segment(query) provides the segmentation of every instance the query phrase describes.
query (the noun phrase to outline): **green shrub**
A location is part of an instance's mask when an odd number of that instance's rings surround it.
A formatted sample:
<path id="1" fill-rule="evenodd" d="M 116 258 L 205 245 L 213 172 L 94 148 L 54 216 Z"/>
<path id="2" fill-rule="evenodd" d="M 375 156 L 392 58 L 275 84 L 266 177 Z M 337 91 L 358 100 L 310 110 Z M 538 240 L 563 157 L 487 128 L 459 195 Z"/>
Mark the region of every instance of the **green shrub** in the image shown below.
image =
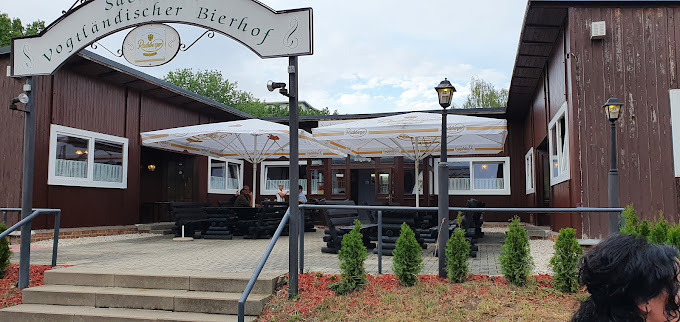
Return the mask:
<path id="1" fill-rule="evenodd" d="M 664 219 L 663 212 L 659 212 L 659 218 L 655 222 L 649 236 L 649 242 L 656 244 L 665 244 L 667 241 L 667 236 L 670 229 L 670 224 Z"/>
<path id="2" fill-rule="evenodd" d="M 533 261 L 530 253 L 529 240 L 525 229 L 520 223 L 520 219 L 515 216 L 512 220 L 499 256 L 501 271 L 509 283 L 520 286 L 525 285 L 533 267 Z"/>
<path id="3" fill-rule="evenodd" d="M 367 257 L 366 248 L 363 244 L 363 235 L 360 233 L 361 223 L 355 219 L 352 231 L 344 236 L 341 243 L 341 248 L 338 257 L 340 262 L 341 276 L 341 281 L 336 283 L 330 284 L 328 287 L 338 295 L 346 294 L 362 286 L 366 283 L 366 272 L 364 266 L 364 262 Z"/>
<path id="4" fill-rule="evenodd" d="M 467 261 L 470 251 L 470 243 L 465 238 L 465 232 L 461 229 L 456 229 L 451 237 L 446 244 L 446 264 L 447 276 L 450 282 L 455 283 L 461 283 L 466 280 L 469 268 Z"/>
<path id="5" fill-rule="evenodd" d="M 403 223 L 401 227 L 400 235 L 396 242 L 395 248 L 393 252 L 393 271 L 398 278 L 401 285 L 408 286 L 412 286 L 417 283 L 419 274 L 424 267 L 420 253 L 422 252 L 422 248 L 418 243 L 412 230 L 406 223 Z"/>
<path id="6" fill-rule="evenodd" d="M 651 231 L 651 226 L 650 222 L 646 219 L 644 219 L 640 224 L 638 228 L 638 231 L 637 236 L 638 236 L 645 239 L 645 240 L 649 240 L 649 238 Z"/>
<path id="7" fill-rule="evenodd" d="M 12 255 L 12 252 L 9 247 L 9 242 L 8 238 L 3 238 L 0 242 L 0 278 L 3 278 L 5 273 L 6 268 L 10 265 L 10 259 Z M 4 223 L 0 223 L 0 233 L 4 232 L 7 228 Z"/>
<path id="8" fill-rule="evenodd" d="M 667 239 L 666 243 L 670 245 L 675 247 L 676 249 L 680 250 L 680 224 L 675 225 L 669 229 L 669 231 L 667 235 Z"/>
<path id="9" fill-rule="evenodd" d="M 575 229 L 571 228 L 565 228 L 560 230 L 558 237 L 554 246 L 555 252 L 554 256 L 550 260 L 550 265 L 554 273 L 553 287 L 563 292 L 573 293 L 579 290 L 578 271 L 579 260 L 583 251 L 575 236 Z"/>
<path id="10" fill-rule="evenodd" d="M 639 236 L 639 227 L 640 223 L 632 204 L 626 206 L 622 214 L 623 221 L 623 226 L 620 230 L 620 234 L 628 235 Z"/>

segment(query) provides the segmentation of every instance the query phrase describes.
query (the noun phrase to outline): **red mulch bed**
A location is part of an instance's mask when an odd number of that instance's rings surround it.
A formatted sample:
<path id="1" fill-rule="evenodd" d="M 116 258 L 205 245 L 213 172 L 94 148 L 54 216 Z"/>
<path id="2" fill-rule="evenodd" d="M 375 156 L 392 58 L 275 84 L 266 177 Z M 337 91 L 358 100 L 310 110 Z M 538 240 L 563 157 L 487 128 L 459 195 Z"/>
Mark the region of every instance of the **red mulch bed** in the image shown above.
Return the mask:
<path id="1" fill-rule="evenodd" d="M 17 305 L 22 303 L 22 296 L 21 291 L 17 288 L 19 265 L 17 264 L 12 264 L 6 269 L 4 277 L 0 281 L 0 309 L 11 306 Z M 44 284 L 44 272 L 53 268 L 49 265 L 30 265 L 29 287 L 40 286 Z"/>
<path id="2" fill-rule="evenodd" d="M 338 297 L 328 287 L 329 283 L 338 282 L 339 276 L 317 273 L 299 274 L 299 286 L 300 298 L 293 300 L 287 300 L 288 289 L 286 285 L 279 289 L 257 321 L 269 321 L 278 320 L 284 316 L 296 316 L 302 319 L 335 319 L 343 315 L 322 315 L 325 310 L 347 311 L 349 315 L 359 312 L 372 312 L 371 314 L 384 315 L 382 311 L 392 309 L 384 303 L 389 300 L 389 294 L 395 294 L 397 299 L 410 296 L 413 289 L 398 285 L 398 280 L 394 275 L 388 274 L 379 276 L 367 275 L 367 283 L 363 289 L 346 296 Z M 472 275 L 468 276 L 468 282 L 461 284 L 452 284 L 434 275 L 420 275 L 420 283 L 422 291 L 429 294 L 442 293 L 439 300 L 438 306 L 445 306 L 458 301 L 458 297 L 466 298 L 462 294 L 468 294 L 470 298 L 492 292 L 492 288 L 506 290 L 498 297 L 503 301 L 512 299 L 515 294 L 521 292 L 511 288 L 503 276 Z M 550 299 L 554 302 L 565 303 L 565 307 L 570 311 L 577 301 L 570 295 L 556 295 L 552 288 L 553 277 L 546 274 L 532 276 L 534 293 L 539 294 L 537 299 L 533 299 L 531 294 L 526 296 L 526 301 L 540 306 L 543 301 Z M 402 316 L 392 316 L 388 320 L 405 318 Z M 471 309 L 475 307 L 480 303 L 468 303 Z M 494 299 L 490 294 L 487 298 Z M 351 319 L 359 317 L 352 315 Z M 515 319 L 511 316 L 504 318 Z"/>

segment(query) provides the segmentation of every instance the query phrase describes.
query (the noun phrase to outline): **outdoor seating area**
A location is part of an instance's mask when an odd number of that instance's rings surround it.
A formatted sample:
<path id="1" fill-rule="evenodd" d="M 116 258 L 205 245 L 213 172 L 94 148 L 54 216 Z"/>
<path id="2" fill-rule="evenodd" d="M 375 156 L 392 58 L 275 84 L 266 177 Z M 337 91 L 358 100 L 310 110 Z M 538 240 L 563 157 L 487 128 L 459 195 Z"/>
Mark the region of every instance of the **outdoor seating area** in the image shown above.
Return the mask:
<path id="1" fill-rule="evenodd" d="M 246 239 L 270 239 L 284 215 L 288 207 L 288 203 L 272 202 L 264 202 L 256 207 L 237 207 L 228 202 L 218 202 L 217 208 L 207 203 L 177 202 L 170 202 L 170 218 L 174 218 L 175 224 L 172 231 L 177 237 L 182 236 L 182 227 L 184 227 L 184 236 L 196 238 L 215 239 L 231 239 L 235 236 L 242 236 Z M 311 216 L 305 216 L 305 232 L 314 231 L 314 223 Z M 288 225 L 286 225 L 283 234 L 288 235 Z"/>

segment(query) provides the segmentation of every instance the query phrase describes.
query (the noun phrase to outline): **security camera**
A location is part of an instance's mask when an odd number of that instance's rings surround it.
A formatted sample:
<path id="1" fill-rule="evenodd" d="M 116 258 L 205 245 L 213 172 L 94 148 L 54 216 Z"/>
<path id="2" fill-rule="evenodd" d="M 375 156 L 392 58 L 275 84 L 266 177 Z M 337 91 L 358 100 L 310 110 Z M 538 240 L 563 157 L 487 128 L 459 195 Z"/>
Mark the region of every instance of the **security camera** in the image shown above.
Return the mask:
<path id="1" fill-rule="evenodd" d="M 271 92 L 272 92 L 276 89 L 285 89 L 286 85 L 285 83 L 278 82 L 274 82 L 270 80 L 267 83 L 267 89 Z"/>

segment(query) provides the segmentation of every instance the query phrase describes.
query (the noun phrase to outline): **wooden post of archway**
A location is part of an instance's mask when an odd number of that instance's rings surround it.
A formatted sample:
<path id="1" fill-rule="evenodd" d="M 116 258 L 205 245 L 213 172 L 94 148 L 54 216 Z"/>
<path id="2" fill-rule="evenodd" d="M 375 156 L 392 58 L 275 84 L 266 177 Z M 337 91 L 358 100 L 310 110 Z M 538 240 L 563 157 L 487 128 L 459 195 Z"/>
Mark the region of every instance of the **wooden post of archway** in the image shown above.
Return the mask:
<path id="1" fill-rule="evenodd" d="M 98 40 L 116 32 L 137 26 L 167 22 L 198 26 L 223 34 L 246 46 L 261 58 L 289 57 L 289 98 L 291 141 L 290 166 L 290 181 L 291 189 L 298 186 L 298 129 L 297 107 L 298 103 L 298 56 L 313 54 L 312 8 L 305 8 L 276 11 L 255 0 L 191 0 L 182 2 L 175 0 L 138 1 L 132 0 L 92 0 L 76 5 L 36 36 L 13 39 L 11 52 L 10 77 L 25 77 L 28 83 L 24 88 L 29 98 L 25 111 L 24 156 L 22 186 L 22 219 L 30 215 L 33 207 L 33 187 L 35 132 L 35 95 L 31 95 L 32 75 L 52 75 L 72 56 Z M 297 198 L 290 198 L 290 250 L 289 269 L 291 298 L 298 293 L 297 280 L 298 260 L 299 210 Z M 27 288 L 29 281 L 30 255 L 29 248 L 31 225 L 27 224 L 22 227 L 21 234 L 19 289 Z M 173 59 L 171 54 L 163 63 Z"/>

